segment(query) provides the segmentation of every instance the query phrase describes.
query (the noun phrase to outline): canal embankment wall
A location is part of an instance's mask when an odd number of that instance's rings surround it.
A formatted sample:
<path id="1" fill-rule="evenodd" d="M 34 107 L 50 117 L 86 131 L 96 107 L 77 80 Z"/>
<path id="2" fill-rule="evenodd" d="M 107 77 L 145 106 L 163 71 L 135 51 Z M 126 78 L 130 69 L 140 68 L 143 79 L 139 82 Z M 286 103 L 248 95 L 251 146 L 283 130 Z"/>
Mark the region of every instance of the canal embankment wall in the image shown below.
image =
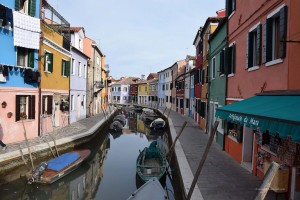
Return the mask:
<path id="1" fill-rule="evenodd" d="M 111 112 L 101 113 L 96 115 L 76 122 L 57 130 L 39 137 L 29 140 L 27 145 L 25 140 L 21 142 L 9 144 L 7 146 L 7 150 L 0 152 L 0 174 L 4 174 L 8 171 L 12 170 L 17 167 L 24 165 L 24 160 L 26 161 L 28 166 L 31 166 L 28 145 L 34 161 L 44 157 L 49 156 L 53 156 L 49 147 L 51 147 L 52 151 L 56 153 L 56 147 L 58 152 L 62 152 L 72 148 L 82 143 L 89 141 L 91 137 L 98 131 L 104 128 L 114 115 L 116 110 L 112 107 Z"/>

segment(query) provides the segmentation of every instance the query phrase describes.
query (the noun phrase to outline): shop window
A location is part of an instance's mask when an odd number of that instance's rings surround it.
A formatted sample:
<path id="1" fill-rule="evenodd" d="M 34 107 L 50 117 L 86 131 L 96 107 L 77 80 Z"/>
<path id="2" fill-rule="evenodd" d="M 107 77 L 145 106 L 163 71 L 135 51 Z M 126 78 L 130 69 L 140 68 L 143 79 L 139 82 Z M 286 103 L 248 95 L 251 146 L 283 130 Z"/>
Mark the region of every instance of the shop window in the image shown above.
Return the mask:
<path id="1" fill-rule="evenodd" d="M 266 149 L 276 154 L 277 154 L 278 149 L 281 145 L 281 139 L 278 134 L 274 135 L 271 135 L 268 130 L 262 133 L 262 146 Z"/>
<path id="2" fill-rule="evenodd" d="M 236 139 L 237 142 L 242 143 L 243 139 L 243 126 L 240 125 L 235 123 L 227 122 L 226 126 L 225 124 L 225 129 L 226 129 L 225 133 L 232 137 Z"/>

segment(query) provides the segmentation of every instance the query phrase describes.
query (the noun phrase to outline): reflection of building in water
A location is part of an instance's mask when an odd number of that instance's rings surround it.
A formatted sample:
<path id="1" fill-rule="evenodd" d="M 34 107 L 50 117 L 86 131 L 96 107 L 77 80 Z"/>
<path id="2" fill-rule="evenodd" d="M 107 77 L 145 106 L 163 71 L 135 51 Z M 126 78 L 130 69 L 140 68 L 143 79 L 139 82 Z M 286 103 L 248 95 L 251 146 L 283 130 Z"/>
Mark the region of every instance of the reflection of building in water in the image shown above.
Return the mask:
<path id="1" fill-rule="evenodd" d="M 140 116 L 141 115 L 137 115 L 137 131 L 141 133 L 148 134 L 150 133 L 150 129 L 146 127 L 144 121 L 143 122 Z"/>

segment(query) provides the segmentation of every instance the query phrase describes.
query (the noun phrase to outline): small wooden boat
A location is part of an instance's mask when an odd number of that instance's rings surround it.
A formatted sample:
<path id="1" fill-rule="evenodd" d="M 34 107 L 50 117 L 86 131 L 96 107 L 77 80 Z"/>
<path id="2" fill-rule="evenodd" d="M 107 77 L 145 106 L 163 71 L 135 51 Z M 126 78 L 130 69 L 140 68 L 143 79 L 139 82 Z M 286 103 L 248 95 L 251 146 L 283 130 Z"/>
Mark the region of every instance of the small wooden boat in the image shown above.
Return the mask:
<path id="1" fill-rule="evenodd" d="M 79 150 L 66 153 L 59 156 L 47 162 L 43 162 L 33 171 L 27 174 L 28 183 L 32 185 L 33 182 L 43 184 L 50 184 L 58 180 L 67 175 L 76 169 L 90 154 L 90 150 L 86 149 L 84 150 Z"/>
<path id="2" fill-rule="evenodd" d="M 168 198 L 164 189 L 157 178 L 152 178 L 144 184 L 133 193 L 127 200 L 167 200 Z"/>
<path id="3" fill-rule="evenodd" d="M 113 120 L 114 121 L 118 121 L 122 123 L 124 127 L 126 124 L 126 116 L 124 114 L 120 114 L 120 115 L 115 116 Z"/>
<path id="4" fill-rule="evenodd" d="M 163 177 L 166 172 L 167 164 L 166 158 L 164 154 L 158 148 L 151 146 L 148 148 L 146 147 L 138 156 L 136 165 L 137 167 L 137 173 L 141 179 L 145 182 L 146 182 L 155 176 L 158 180 Z"/>
<path id="5" fill-rule="evenodd" d="M 158 130 L 163 130 L 165 126 L 165 122 L 162 118 L 158 118 L 153 121 L 152 122 L 150 125 L 150 129 L 157 131 Z"/>
<path id="6" fill-rule="evenodd" d="M 141 119 L 144 121 L 152 121 L 156 119 L 157 117 L 158 119 L 158 116 L 152 109 L 144 108 L 143 107 L 143 111 L 141 115 Z"/>

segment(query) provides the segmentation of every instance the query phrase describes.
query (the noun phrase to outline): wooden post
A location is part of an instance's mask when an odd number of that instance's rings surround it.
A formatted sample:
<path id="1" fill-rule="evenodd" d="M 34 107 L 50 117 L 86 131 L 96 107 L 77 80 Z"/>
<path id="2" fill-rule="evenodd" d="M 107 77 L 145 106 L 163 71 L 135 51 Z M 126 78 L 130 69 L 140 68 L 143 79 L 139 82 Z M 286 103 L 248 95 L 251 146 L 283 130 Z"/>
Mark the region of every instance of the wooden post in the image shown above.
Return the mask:
<path id="1" fill-rule="evenodd" d="M 26 133 L 26 130 L 24 124 L 24 120 L 21 120 L 22 122 L 23 127 L 24 131 L 24 136 L 28 150 L 28 151 L 30 158 L 32 166 L 32 170 L 34 170 L 34 166 L 31 152 L 28 141 Z"/>
<path id="2" fill-rule="evenodd" d="M 187 121 L 185 121 L 181 129 L 177 135 L 171 147 L 170 148 L 169 153 L 166 155 L 169 156 L 169 162 L 170 164 L 171 160 L 174 148 L 175 148 L 175 145 L 179 137 L 183 131 L 187 124 Z"/>
<path id="3" fill-rule="evenodd" d="M 273 161 L 271 165 L 265 175 L 264 178 L 263 182 L 258 190 L 258 191 L 254 200 L 263 200 L 265 197 L 269 189 L 273 179 L 275 176 L 280 167 L 281 166 L 277 163 Z"/>
<path id="4" fill-rule="evenodd" d="M 164 114 L 167 109 L 167 108 L 166 106 L 163 112 L 163 116 Z"/>
<path id="5" fill-rule="evenodd" d="M 52 154 L 54 158 L 56 157 L 51 147 L 49 142 L 48 142 L 47 138 L 42 137 L 43 140 L 47 143 Z"/>
<path id="6" fill-rule="evenodd" d="M 23 161 L 25 165 L 29 170 L 30 168 L 28 166 L 26 161 L 24 157 L 24 154 L 23 154 L 21 146 L 19 144 L 19 150 Z"/>
<path id="7" fill-rule="evenodd" d="M 197 181 L 198 179 L 205 162 L 206 159 L 210 148 L 214 138 L 215 134 L 216 133 L 219 122 L 220 121 L 215 121 L 212 131 L 205 150 L 202 157 L 197 170 L 194 177 L 192 184 L 188 193 L 187 200 L 190 200 L 194 189 Z"/>

